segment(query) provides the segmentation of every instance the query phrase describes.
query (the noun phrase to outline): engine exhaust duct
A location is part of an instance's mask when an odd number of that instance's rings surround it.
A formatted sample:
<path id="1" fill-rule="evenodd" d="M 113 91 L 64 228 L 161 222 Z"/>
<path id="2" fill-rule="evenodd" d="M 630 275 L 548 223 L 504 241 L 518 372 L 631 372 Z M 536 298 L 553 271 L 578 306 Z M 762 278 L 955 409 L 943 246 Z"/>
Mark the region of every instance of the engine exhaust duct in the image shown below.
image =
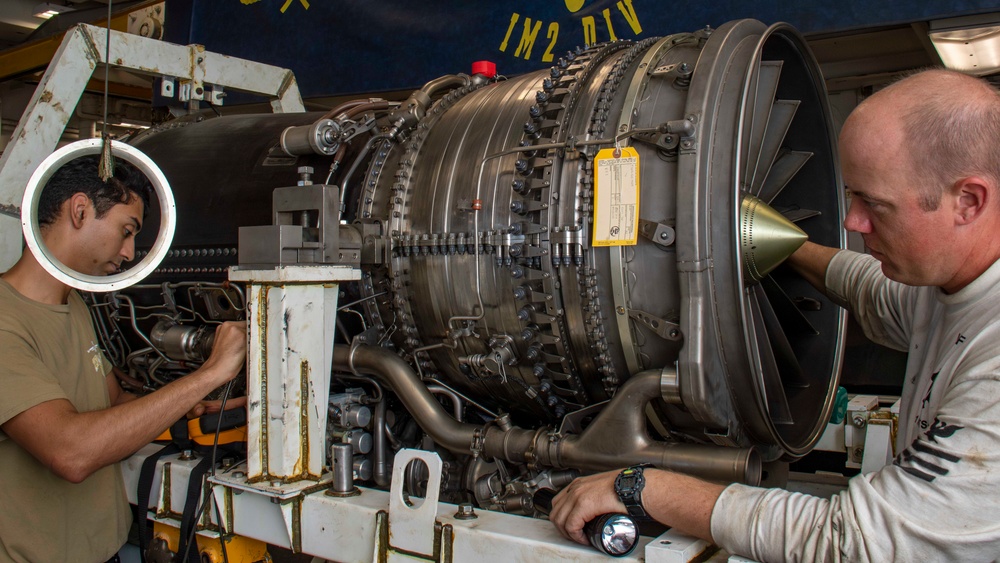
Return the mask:
<path id="1" fill-rule="evenodd" d="M 644 406 L 659 397 L 660 373 L 653 370 L 636 375 L 625 384 L 581 434 L 555 434 L 513 427 L 481 426 L 456 421 L 433 396 L 411 368 L 395 354 L 379 347 L 356 345 L 336 348 L 334 352 L 334 368 L 374 376 L 393 389 L 423 429 L 439 444 L 452 452 L 464 455 L 474 453 L 511 462 L 558 469 L 571 468 L 592 471 L 608 470 L 631 464 L 650 463 L 658 467 L 687 473 L 726 483 L 737 481 L 752 484 L 760 483 L 762 461 L 753 449 L 726 448 L 652 440 L 645 429 Z"/>

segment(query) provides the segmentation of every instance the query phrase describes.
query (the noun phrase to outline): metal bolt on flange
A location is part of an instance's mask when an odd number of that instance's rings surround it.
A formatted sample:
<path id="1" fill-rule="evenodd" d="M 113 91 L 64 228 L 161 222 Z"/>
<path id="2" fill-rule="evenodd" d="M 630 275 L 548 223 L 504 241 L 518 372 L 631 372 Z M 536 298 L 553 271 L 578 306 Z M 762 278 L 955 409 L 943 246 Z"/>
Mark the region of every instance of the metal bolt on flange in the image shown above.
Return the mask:
<path id="1" fill-rule="evenodd" d="M 474 506 L 470 503 L 462 503 L 458 505 L 458 510 L 454 516 L 455 519 L 462 520 L 468 520 L 477 519 L 478 515 L 474 511 Z"/>

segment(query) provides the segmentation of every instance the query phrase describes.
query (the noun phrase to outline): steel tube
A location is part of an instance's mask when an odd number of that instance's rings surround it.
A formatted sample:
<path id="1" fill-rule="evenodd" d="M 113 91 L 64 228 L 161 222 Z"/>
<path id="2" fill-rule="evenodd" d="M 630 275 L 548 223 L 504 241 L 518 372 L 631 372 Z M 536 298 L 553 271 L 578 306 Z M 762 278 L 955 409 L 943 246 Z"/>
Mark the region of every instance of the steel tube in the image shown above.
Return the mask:
<path id="1" fill-rule="evenodd" d="M 348 493 L 354 490 L 353 477 L 353 453 L 351 444 L 338 443 L 332 445 L 333 461 L 333 479 L 332 488 L 335 493 Z"/>
<path id="2" fill-rule="evenodd" d="M 477 426 L 461 423 L 453 419 L 421 382 L 410 366 L 403 360 L 389 350 L 370 346 L 360 346 L 344 347 L 334 347 L 334 366 L 339 369 L 354 370 L 374 376 L 391 387 L 399 397 L 408 411 L 414 416 L 421 428 L 439 444 L 452 452 L 468 454 Z"/>
<path id="3" fill-rule="evenodd" d="M 713 481 L 757 484 L 760 479 L 761 458 L 753 449 L 654 441 L 645 430 L 644 406 L 659 395 L 661 370 L 646 371 L 631 377 L 582 434 L 567 436 L 551 441 L 545 433 L 519 428 L 504 431 L 495 426 L 484 428 L 454 420 L 421 382 L 408 364 L 389 350 L 369 346 L 335 347 L 334 364 L 337 369 L 352 370 L 373 375 L 391 387 L 420 425 L 438 444 L 455 453 L 469 454 L 477 434 L 483 435 L 483 454 L 517 463 L 530 462 L 557 468 L 574 468 L 589 471 L 609 470 L 637 463 L 651 463 L 658 467 L 699 476 Z"/>
<path id="4" fill-rule="evenodd" d="M 373 450 L 372 454 L 373 462 L 373 479 L 377 485 L 384 487 L 390 484 L 389 466 L 387 462 L 386 429 L 386 398 L 383 396 L 380 401 L 376 404 L 372 423 L 373 435 Z"/>

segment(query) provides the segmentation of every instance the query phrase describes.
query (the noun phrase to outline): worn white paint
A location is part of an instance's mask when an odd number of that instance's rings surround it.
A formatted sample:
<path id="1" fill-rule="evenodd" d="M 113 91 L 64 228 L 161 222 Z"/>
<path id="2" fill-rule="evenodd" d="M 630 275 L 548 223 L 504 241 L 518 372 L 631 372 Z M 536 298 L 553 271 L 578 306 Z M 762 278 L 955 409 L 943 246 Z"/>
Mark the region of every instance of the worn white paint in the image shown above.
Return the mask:
<path id="1" fill-rule="evenodd" d="M 336 283 L 318 284 L 276 284 L 251 281 L 248 290 L 247 315 L 250 341 L 247 368 L 249 477 L 278 481 L 305 479 L 315 481 L 323 474 L 326 455 L 325 442 L 337 299 L 339 288 Z"/>
<path id="2" fill-rule="evenodd" d="M 304 108 L 294 75 L 290 70 L 205 51 L 201 45 L 181 46 L 111 30 L 109 43 L 107 29 L 81 23 L 69 30 L 39 83 L 0 159 L 0 213 L 12 217 L 19 215 L 19 208 L 27 181 L 42 160 L 54 150 L 95 68 L 105 62 L 105 50 L 108 49 L 110 66 L 127 69 L 138 74 L 176 79 L 192 92 L 203 91 L 213 85 L 269 96 L 274 112 L 302 112 Z M 3 219 L 0 226 L 0 272 L 8 269 L 21 254 L 19 222 Z"/>
<path id="3" fill-rule="evenodd" d="M 228 532 L 331 561 L 373 561 L 376 547 L 376 515 L 389 510 L 391 492 L 362 488 L 359 496 L 342 498 L 326 495 L 323 490 L 310 491 L 306 484 L 270 488 L 248 483 L 244 474 L 246 466 L 242 464 L 208 479 L 213 486 L 212 494 L 225 523 L 230 520 L 234 523 Z M 452 560 L 482 563 L 505 563 L 512 561 L 555 563 L 599 563 L 609 561 L 608 557 L 592 548 L 571 542 L 561 537 L 552 524 L 544 520 L 495 512 L 477 510 L 477 519 L 461 520 L 454 518 L 458 508 L 455 504 L 432 503 L 434 517 L 426 536 L 433 538 L 433 520 L 452 528 L 454 536 Z M 172 511 L 179 514 L 186 489 L 192 462 L 182 462 L 174 455 L 159 460 L 153 487 L 159 488 L 164 465 L 169 463 L 172 504 Z M 158 447 L 151 445 L 122 464 L 130 501 L 135 503 L 135 487 L 142 461 Z M 390 517 L 390 545 L 399 549 L 397 533 L 412 513 L 402 512 Z M 635 563 L 643 561 L 646 556 L 644 550 L 651 539 L 645 536 L 632 554 L 616 561 Z M 157 518 L 162 522 L 179 527 L 180 522 L 169 518 Z M 213 507 L 206 517 L 217 523 Z M 405 557 L 398 553 L 389 560 Z M 206 532 L 201 535 L 214 536 L 214 532 Z M 312 489 L 318 488 L 316 483 L 309 483 Z"/>

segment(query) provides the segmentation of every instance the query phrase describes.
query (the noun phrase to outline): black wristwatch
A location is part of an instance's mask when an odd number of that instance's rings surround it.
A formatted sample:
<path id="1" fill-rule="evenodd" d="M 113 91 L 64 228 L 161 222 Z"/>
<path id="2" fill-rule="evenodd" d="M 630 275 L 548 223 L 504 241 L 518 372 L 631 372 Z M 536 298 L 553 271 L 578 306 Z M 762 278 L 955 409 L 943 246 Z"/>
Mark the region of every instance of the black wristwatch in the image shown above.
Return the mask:
<path id="1" fill-rule="evenodd" d="M 635 519 L 648 520 L 649 518 L 642 505 L 642 499 L 641 494 L 645 484 L 645 479 L 643 475 L 643 470 L 651 465 L 644 464 L 629 467 L 622 470 L 615 480 L 615 491 L 626 508 L 629 515 Z"/>

